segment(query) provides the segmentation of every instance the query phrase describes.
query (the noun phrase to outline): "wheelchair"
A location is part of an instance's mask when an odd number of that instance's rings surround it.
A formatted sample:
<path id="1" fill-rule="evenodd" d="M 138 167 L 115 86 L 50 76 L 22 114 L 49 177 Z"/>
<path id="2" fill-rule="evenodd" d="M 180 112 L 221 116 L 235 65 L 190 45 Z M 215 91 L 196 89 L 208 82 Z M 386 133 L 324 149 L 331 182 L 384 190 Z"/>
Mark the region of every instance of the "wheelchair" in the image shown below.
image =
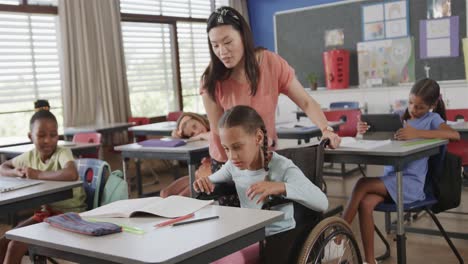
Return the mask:
<path id="1" fill-rule="evenodd" d="M 292 203 L 294 207 L 294 216 L 296 223 L 296 228 L 273 235 L 260 242 L 260 259 L 262 263 L 296 263 L 301 264 L 316 263 L 361 264 L 362 260 L 357 241 L 349 225 L 342 219 L 332 215 L 343 208 L 323 213 L 316 212 L 296 202 L 279 197 L 271 197 L 261 208 L 266 210 L 281 204 Z M 322 174 L 324 149 L 329 140 L 323 140 L 319 143 L 312 146 L 283 149 L 275 152 L 290 159 L 300 168 L 309 180 L 326 192 L 326 187 L 323 180 Z M 198 194 L 198 199 L 218 199 L 223 196 L 236 194 L 234 183 L 215 184 L 215 190 L 209 195 L 202 193 Z"/>

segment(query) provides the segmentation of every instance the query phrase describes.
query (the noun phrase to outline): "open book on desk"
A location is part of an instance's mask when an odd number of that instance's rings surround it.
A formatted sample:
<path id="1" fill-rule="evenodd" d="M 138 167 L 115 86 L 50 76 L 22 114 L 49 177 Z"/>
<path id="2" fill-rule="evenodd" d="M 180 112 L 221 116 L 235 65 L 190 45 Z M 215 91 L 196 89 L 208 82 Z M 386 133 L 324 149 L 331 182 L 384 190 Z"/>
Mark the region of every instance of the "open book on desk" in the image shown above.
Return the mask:
<path id="1" fill-rule="evenodd" d="M 80 214 L 83 217 L 105 217 L 126 218 L 134 216 L 138 214 L 149 214 L 164 217 L 171 218 L 183 216 L 194 212 L 212 203 L 214 200 L 201 200 L 180 196 L 170 196 L 166 198 L 154 197 L 124 200 L 120 200 L 94 209 Z"/>
<path id="2" fill-rule="evenodd" d="M 341 139 L 340 148 L 347 148 L 362 149 L 367 150 L 372 149 L 386 145 L 391 143 L 391 140 L 387 139 L 388 140 L 369 140 L 357 139 L 353 137 L 342 137 Z"/>

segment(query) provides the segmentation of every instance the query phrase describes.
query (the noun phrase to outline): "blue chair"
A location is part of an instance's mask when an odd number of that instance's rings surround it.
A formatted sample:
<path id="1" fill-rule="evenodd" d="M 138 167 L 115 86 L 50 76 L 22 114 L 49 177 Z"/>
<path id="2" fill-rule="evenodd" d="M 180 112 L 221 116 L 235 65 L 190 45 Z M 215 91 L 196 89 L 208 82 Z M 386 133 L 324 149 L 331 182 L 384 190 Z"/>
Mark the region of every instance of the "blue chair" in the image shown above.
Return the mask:
<path id="1" fill-rule="evenodd" d="M 104 161 L 97 159 L 86 158 L 84 159 L 76 159 L 75 162 L 80 178 L 83 182 L 83 187 L 86 193 L 86 198 L 87 210 L 90 210 L 99 206 L 102 194 L 106 180 L 105 179 L 107 173 L 110 173 L 110 167 L 108 163 Z"/>
<path id="2" fill-rule="evenodd" d="M 334 102 L 330 103 L 329 108 L 332 109 L 344 109 L 342 108 L 351 109 L 359 109 L 359 102 L 355 101 L 341 101 L 339 102 Z"/>
<path id="3" fill-rule="evenodd" d="M 404 212 L 411 213 L 425 211 L 432 219 L 437 226 L 440 232 L 458 259 L 460 263 L 464 263 L 462 258 L 431 208 L 439 202 L 434 196 L 433 186 L 432 183 L 437 177 L 441 177 L 442 171 L 444 169 L 443 162 L 447 153 L 447 146 L 441 146 L 439 154 L 430 157 L 428 163 L 428 170 L 425 183 L 425 192 L 426 198 L 422 201 L 418 201 L 404 205 Z M 391 228 L 390 213 L 398 211 L 395 202 L 382 202 L 376 206 L 374 210 L 385 213 L 385 223 L 387 232 L 388 234 Z M 381 261 L 388 258 L 390 255 L 390 245 L 376 225 L 374 225 L 374 229 L 382 241 L 385 245 L 386 249 L 384 254 L 376 258 L 376 260 Z M 413 228 L 412 232 L 426 234 L 430 234 L 420 229 Z M 461 165 L 459 169 L 461 176 Z"/>

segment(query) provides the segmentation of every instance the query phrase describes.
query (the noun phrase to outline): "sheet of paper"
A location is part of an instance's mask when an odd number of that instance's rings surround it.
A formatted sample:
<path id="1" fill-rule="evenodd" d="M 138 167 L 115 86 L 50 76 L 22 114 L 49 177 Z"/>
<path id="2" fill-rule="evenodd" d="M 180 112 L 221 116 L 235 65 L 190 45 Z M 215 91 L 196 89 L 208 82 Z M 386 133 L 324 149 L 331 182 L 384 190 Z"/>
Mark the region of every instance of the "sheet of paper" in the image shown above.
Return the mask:
<path id="1" fill-rule="evenodd" d="M 437 19 L 435 20 L 427 20 L 426 26 L 427 38 L 435 38 L 450 37 L 450 19 Z"/>
<path id="2" fill-rule="evenodd" d="M 363 149 L 367 150 L 377 148 L 391 143 L 391 140 L 364 140 L 358 139 L 351 137 L 343 137 L 340 146 L 340 148 L 348 148 Z"/>
<path id="3" fill-rule="evenodd" d="M 166 198 L 162 202 L 156 203 L 150 203 L 140 210 L 141 211 L 156 214 L 163 217 L 170 217 L 168 218 L 178 217 L 189 214 L 195 212 L 204 207 L 214 202 L 211 200 L 202 200 L 180 196 L 174 195 Z"/>
<path id="4" fill-rule="evenodd" d="M 385 30 L 386 38 L 390 38 L 403 37 L 408 35 L 407 28 L 407 20 L 405 19 L 398 19 L 400 20 L 396 20 L 386 21 L 385 26 Z"/>
<path id="5" fill-rule="evenodd" d="M 427 57 L 447 57 L 451 55 L 451 47 L 450 38 L 441 38 L 439 39 L 427 39 Z"/>
<path id="6" fill-rule="evenodd" d="M 396 2 L 391 2 L 385 3 L 385 19 L 388 20 L 403 18 L 406 18 L 407 14 L 406 6 L 406 1 L 394 1 Z"/>
<path id="7" fill-rule="evenodd" d="M 371 5 L 363 6 L 362 9 L 363 15 L 363 19 L 364 23 L 379 21 L 383 21 L 384 19 L 384 10 L 383 4 L 374 4 L 376 5 Z"/>

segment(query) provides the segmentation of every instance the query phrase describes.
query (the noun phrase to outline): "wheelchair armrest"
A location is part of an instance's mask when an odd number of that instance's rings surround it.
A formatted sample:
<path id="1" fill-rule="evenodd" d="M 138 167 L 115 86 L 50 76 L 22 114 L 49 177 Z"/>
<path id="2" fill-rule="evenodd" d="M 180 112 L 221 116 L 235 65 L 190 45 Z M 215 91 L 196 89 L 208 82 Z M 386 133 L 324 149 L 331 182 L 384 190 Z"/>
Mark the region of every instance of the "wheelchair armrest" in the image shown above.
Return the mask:
<path id="1" fill-rule="evenodd" d="M 216 200 L 220 197 L 228 195 L 237 194 L 235 186 L 233 182 L 228 182 L 226 183 L 222 183 L 214 184 L 215 186 L 214 190 L 212 193 L 208 194 L 202 192 L 197 195 L 195 199 L 206 200 Z"/>
<path id="2" fill-rule="evenodd" d="M 270 210 L 270 208 L 275 206 L 290 203 L 294 202 L 293 201 L 280 196 L 269 196 L 268 201 L 263 204 L 262 209 L 265 210 Z"/>

